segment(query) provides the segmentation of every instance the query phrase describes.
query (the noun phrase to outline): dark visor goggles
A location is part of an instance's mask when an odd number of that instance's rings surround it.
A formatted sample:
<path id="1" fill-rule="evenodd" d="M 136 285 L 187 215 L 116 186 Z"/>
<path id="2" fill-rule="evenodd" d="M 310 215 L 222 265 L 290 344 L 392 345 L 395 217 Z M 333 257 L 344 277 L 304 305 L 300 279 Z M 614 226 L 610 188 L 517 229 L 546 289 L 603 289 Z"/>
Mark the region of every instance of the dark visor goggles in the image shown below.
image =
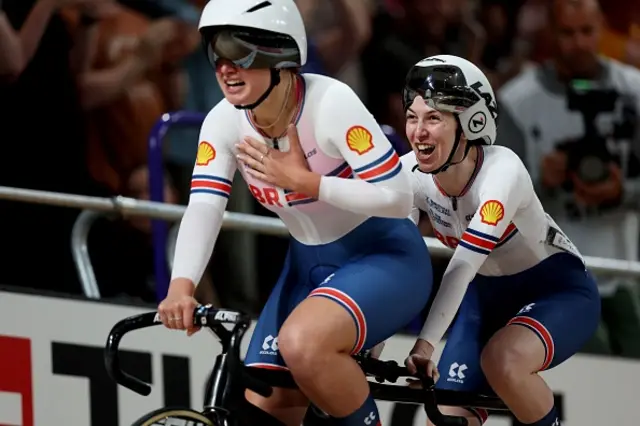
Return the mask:
<path id="1" fill-rule="evenodd" d="M 205 46 L 209 60 L 215 67 L 221 59 L 230 61 L 239 68 L 248 69 L 291 68 L 300 67 L 300 53 L 295 41 L 290 37 L 274 33 L 262 32 L 258 33 L 245 30 L 223 29 L 203 34 Z"/>
<path id="2" fill-rule="evenodd" d="M 430 107 L 440 111 L 459 113 L 476 103 L 480 98 L 469 86 L 463 73 L 458 67 L 450 65 L 434 65 L 425 67 L 414 66 L 406 77 L 405 86 L 403 90 L 403 104 L 405 112 L 410 107 L 416 97 L 420 97 L 425 100 L 426 104 Z"/>

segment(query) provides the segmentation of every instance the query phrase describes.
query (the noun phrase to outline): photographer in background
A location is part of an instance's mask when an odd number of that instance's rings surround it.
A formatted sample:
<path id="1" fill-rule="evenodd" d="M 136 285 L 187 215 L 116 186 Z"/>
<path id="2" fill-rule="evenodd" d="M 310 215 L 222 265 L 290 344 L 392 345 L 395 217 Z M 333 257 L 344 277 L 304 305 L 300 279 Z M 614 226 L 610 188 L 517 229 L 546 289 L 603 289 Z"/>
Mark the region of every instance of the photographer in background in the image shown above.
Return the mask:
<path id="1" fill-rule="evenodd" d="M 545 207 L 584 255 L 638 261 L 640 230 L 638 216 L 640 180 L 640 127 L 636 125 L 640 108 L 640 70 L 597 55 L 603 19 L 597 0 L 554 0 L 549 7 L 549 20 L 554 40 L 554 57 L 543 65 L 527 70 L 505 85 L 498 95 L 501 111 L 499 144 L 508 146 L 519 154 L 527 166 Z M 598 279 L 603 299 L 603 320 L 609 335 L 609 350 L 618 355 L 640 357 L 640 324 L 638 286 L 636 280 L 621 277 L 600 275 Z"/>

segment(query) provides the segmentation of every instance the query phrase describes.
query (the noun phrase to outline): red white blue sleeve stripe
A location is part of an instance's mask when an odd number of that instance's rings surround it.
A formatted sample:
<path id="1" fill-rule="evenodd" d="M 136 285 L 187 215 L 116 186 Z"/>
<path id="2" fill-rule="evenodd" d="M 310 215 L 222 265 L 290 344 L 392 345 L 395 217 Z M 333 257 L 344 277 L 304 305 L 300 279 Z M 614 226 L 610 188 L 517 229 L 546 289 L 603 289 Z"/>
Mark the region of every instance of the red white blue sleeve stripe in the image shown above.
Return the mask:
<path id="1" fill-rule="evenodd" d="M 229 198 L 231 191 L 232 183 L 230 180 L 212 175 L 197 174 L 192 176 L 191 189 L 191 194 L 204 193 L 220 196 L 225 198 Z"/>
<path id="2" fill-rule="evenodd" d="M 353 176 L 353 172 L 350 166 L 347 162 L 343 162 L 342 164 L 335 169 L 325 175 L 328 176 L 334 176 L 344 178 L 350 178 Z"/>
<path id="3" fill-rule="evenodd" d="M 402 164 L 397 154 L 393 148 L 390 148 L 385 154 L 376 160 L 364 166 L 354 170 L 355 174 L 361 179 L 373 183 L 384 181 L 394 177 L 402 170 Z"/>
<path id="4" fill-rule="evenodd" d="M 512 221 L 507 227 L 507 228 L 498 242 L 495 247 L 496 248 L 501 246 L 508 242 L 512 237 L 518 233 L 518 229 Z"/>
<path id="5" fill-rule="evenodd" d="M 465 232 L 460 240 L 459 245 L 467 249 L 480 254 L 489 255 L 490 253 L 499 241 L 500 238 L 468 228 Z"/>
<path id="6" fill-rule="evenodd" d="M 487 255 L 494 249 L 501 246 L 510 240 L 515 235 L 518 233 L 517 227 L 511 222 L 507 227 L 503 235 L 499 238 L 475 230 L 470 228 L 466 230 L 461 239 L 459 245 L 478 253 Z"/>
<path id="7" fill-rule="evenodd" d="M 294 192 L 289 190 L 285 190 L 285 197 L 287 202 L 289 206 L 294 206 L 311 203 L 317 201 L 313 198 L 307 196 L 303 194 Z"/>

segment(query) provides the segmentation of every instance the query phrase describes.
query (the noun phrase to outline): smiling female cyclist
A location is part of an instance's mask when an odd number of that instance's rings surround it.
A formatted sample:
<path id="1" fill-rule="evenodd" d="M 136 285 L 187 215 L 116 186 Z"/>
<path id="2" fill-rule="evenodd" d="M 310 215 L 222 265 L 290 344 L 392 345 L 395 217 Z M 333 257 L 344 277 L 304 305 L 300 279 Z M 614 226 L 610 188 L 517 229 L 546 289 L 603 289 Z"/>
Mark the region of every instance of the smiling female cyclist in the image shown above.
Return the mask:
<path id="1" fill-rule="evenodd" d="M 236 170 L 240 172 L 256 199 L 282 218 L 292 237 L 282 273 L 257 323 L 245 361 L 248 366 L 290 370 L 301 391 L 278 389 L 270 399 L 248 392 L 248 400 L 290 426 L 300 426 L 310 400 L 344 426 L 375 425 L 380 419 L 363 372 L 349 355 L 371 347 L 397 332 L 418 314 L 428 301 L 431 288 L 431 267 L 428 251 L 415 225 L 408 219 L 413 201 L 407 174 L 401 172 L 402 164 L 375 120 L 351 89 L 343 83 L 327 77 L 299 74 L 299 68 L 305 64 L 307 47 L 304 25 L 293 0 L 211 0 L 204 10 L 199 24 L 204 44 L 225 97 L 207 116 L 202 126 L 189 203 L 180 226 L 170 287 L 167 297 L 158 307 L 162 321 L 168 328 L 193 330 L 194 290 L 209 259 L 218 234 Z"/>
<path id="2" fill-rule="evenodd" d="M 418 364 L 426 367 L 429 374 L 439 374 L 430 360 L 436 346 L 458 312 L 439 363 L 444 374 L 437 382 L 436 388 L 483 393 L 495 391 L 521 423 L 538 426 L 556 426 L 560 425 L 552 392 L 537 372 L 558 366 L 576 353 L 595 331 L 599 320 L 600 300 L 596 284 L 586 269 L 581 255 L 544 210 L 536 195 L 529 175 L 520 159 L 508 148 L 493 145 L 496 139 L 498 111 L 493 91 L 486 77 L 475 65 L 459 57 L 442 55 L 425 59 L 414 66 L 407 75 L 403 96 L 406 118 L 406 132 L 414 151 L 401 158 L 412 180 L 415 206 L 413 217 L 417 223 L 420 210 L 428 214 L 437 239 L 454 250 L 422 332 L 406 362 L 412 373 Z M 469 417 L 469 425 L 478 425 L 488 417 L 484 410 L 443 407 L 443 413 Z"/>

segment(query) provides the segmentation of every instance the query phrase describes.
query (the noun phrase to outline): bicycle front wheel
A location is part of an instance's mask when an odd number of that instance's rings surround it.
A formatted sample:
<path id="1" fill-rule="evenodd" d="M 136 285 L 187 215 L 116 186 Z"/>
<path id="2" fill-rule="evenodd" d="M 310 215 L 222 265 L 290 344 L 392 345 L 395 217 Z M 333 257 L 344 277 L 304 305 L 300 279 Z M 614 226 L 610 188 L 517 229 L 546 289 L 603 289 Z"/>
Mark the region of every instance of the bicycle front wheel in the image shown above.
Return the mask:
<path id="1" fill-rule="evenodd" d="M 132 426 L 163 426 L 168 425 L 203 426 L 215 426 L 213 422 L 200 413 L 190 409 L 176 407 L 174 408 L 162 408 L 154 411 L 142 417 L 132 424 Z"/>

